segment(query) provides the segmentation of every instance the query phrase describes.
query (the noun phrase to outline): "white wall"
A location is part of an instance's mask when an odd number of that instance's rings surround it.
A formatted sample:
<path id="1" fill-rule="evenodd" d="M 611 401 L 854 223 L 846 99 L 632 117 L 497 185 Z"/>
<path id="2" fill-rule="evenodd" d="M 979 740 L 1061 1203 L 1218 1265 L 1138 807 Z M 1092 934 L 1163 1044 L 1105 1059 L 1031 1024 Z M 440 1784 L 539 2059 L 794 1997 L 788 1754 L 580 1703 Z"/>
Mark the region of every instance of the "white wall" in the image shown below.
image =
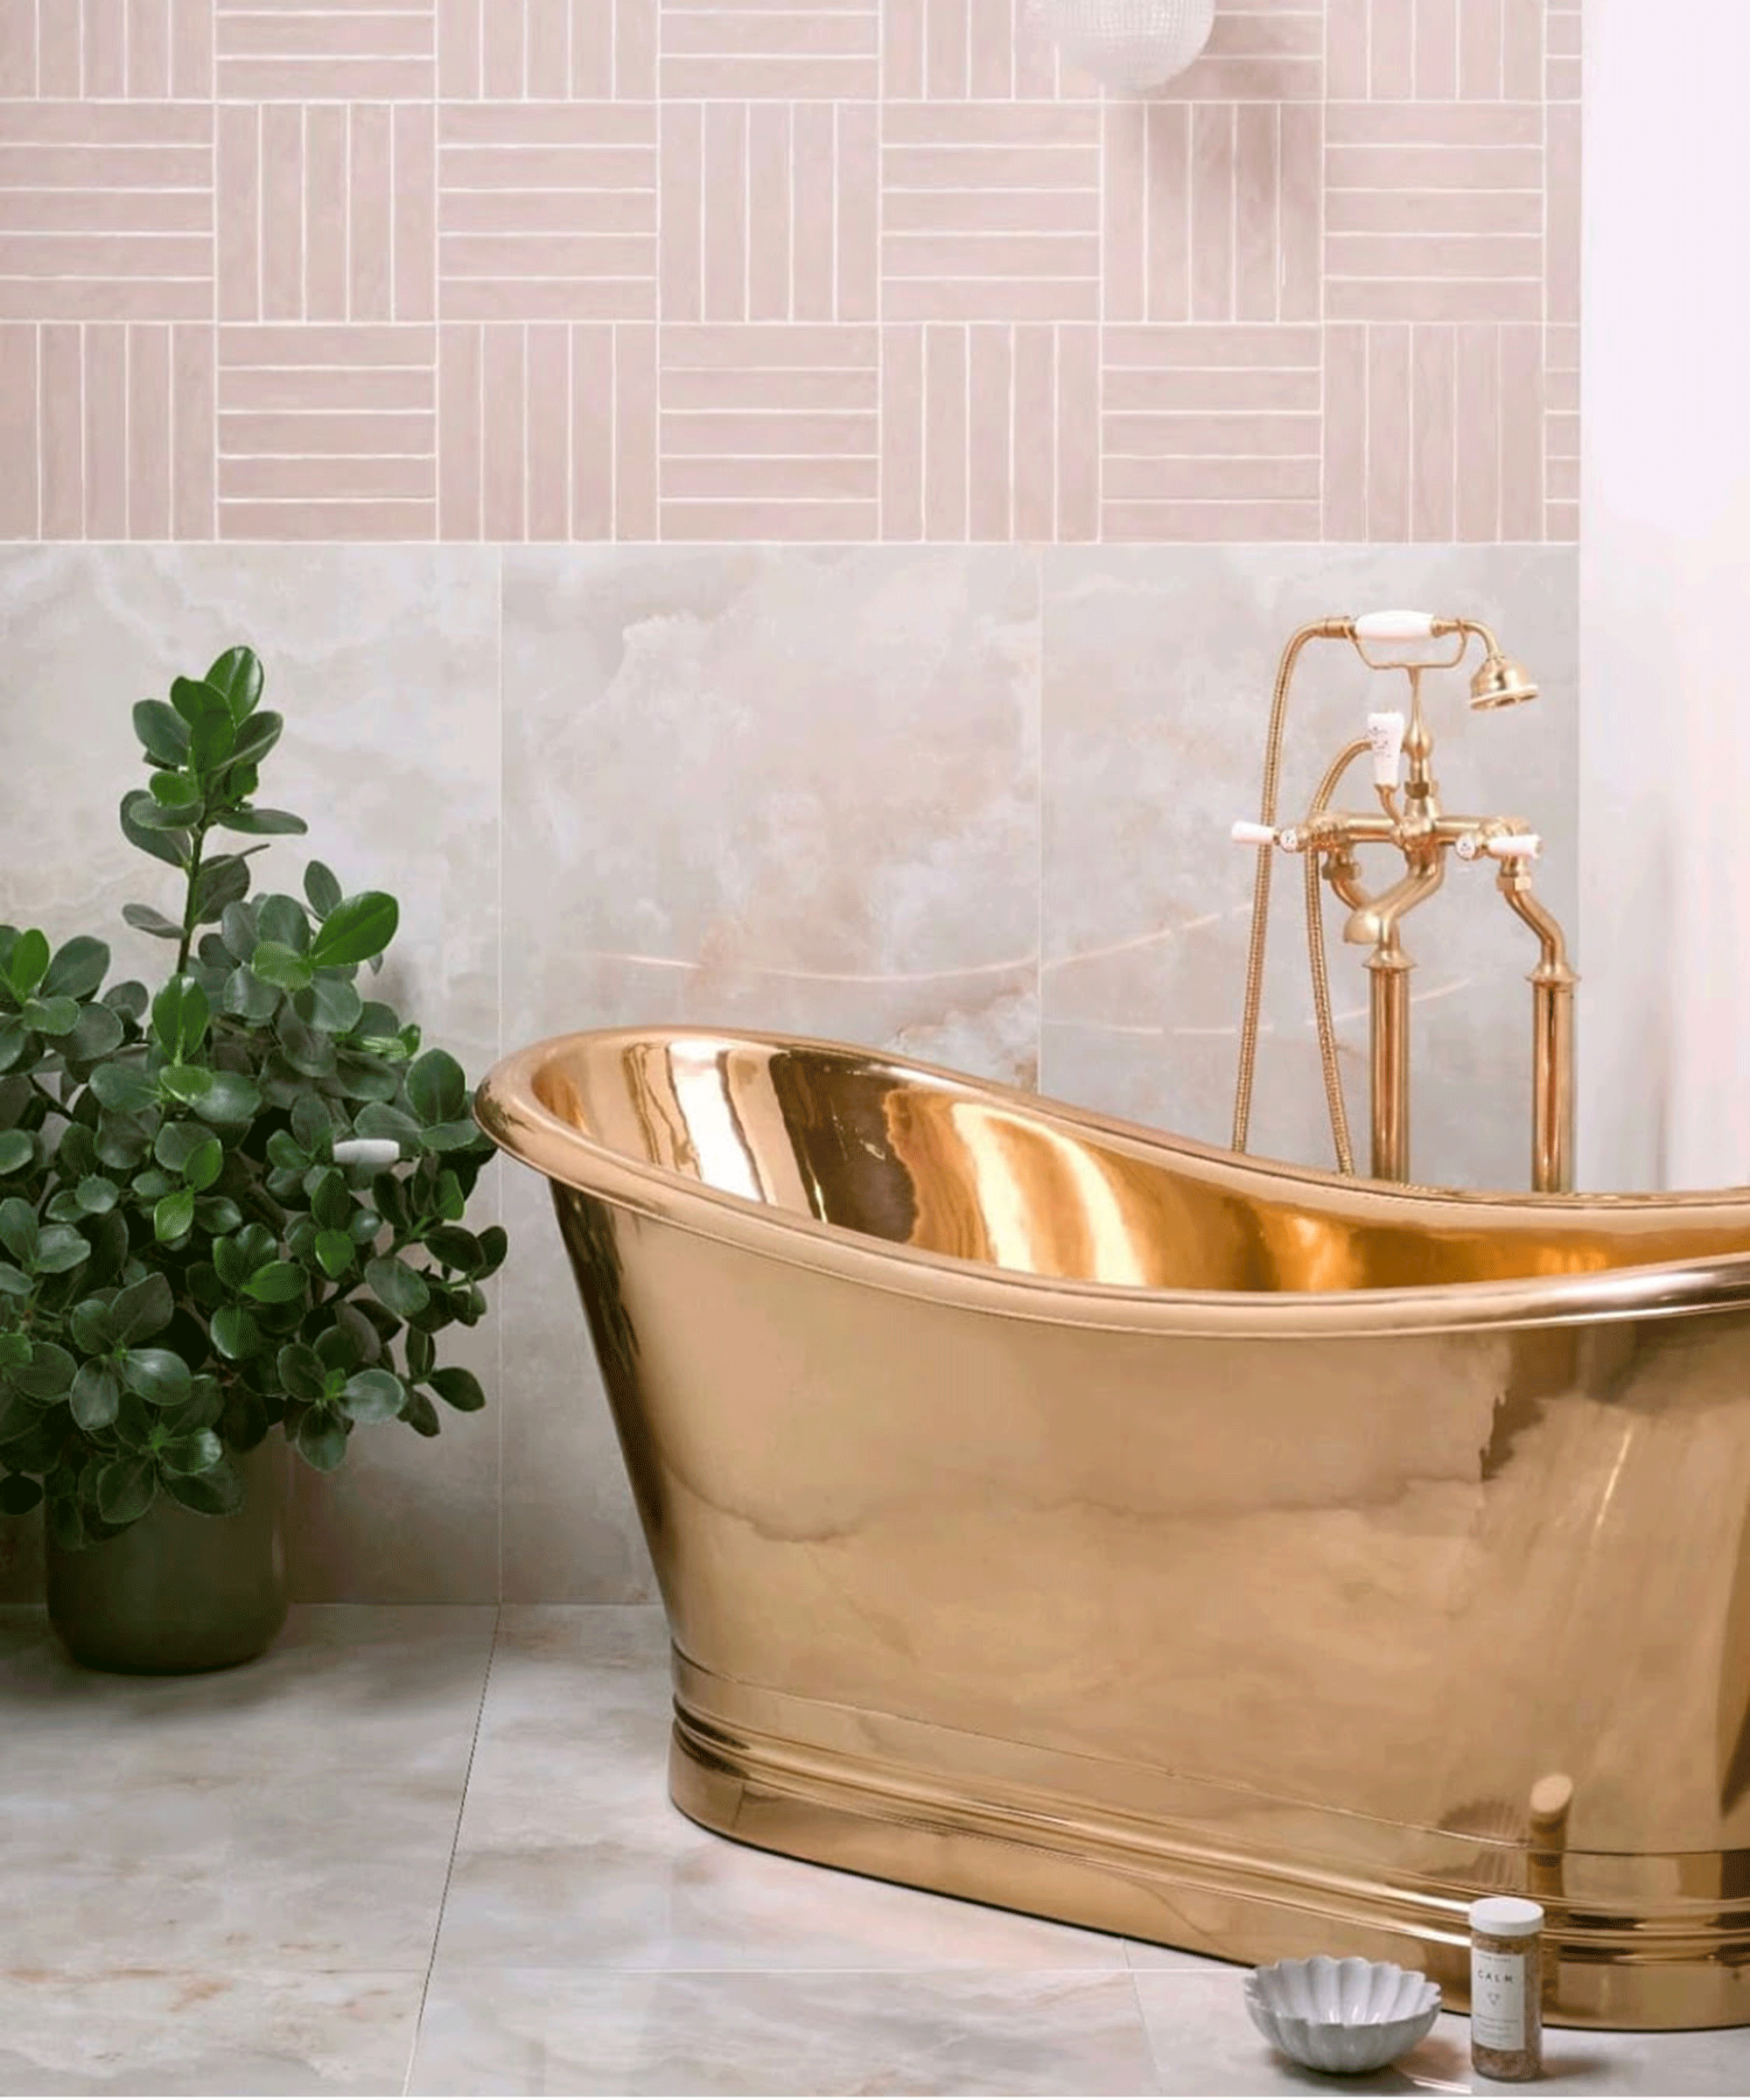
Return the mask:
<path id="1" fill-rule="evenodd" d="M 1750 1181 L 1750 288 L 1746 282 L 1742 201 L 1750 188 L 1750 6 L 1738 0 L 1589 0 L 1586 20 L 1581 636 L 1584 696 L 1580 727 L 1582 874 L 1581 1186 L 1708 1186 Z"/>

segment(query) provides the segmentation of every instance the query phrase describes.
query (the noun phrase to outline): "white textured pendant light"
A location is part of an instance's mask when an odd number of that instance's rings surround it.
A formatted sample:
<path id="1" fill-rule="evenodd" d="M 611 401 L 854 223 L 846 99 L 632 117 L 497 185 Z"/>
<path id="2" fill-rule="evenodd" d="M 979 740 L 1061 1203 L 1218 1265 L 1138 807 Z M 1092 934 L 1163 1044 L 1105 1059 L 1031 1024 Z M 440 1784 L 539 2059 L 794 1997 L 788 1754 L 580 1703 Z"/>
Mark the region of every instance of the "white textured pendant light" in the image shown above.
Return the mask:
<path id="1" fill-rule="evenodd" d="M 1212 31 L 1216 0 L 1032 0 L 1035 16 L 1070 62 L 1111 88 L 1137 90 L 1157 87 L 1184 71 L 1202 53 Z"/>

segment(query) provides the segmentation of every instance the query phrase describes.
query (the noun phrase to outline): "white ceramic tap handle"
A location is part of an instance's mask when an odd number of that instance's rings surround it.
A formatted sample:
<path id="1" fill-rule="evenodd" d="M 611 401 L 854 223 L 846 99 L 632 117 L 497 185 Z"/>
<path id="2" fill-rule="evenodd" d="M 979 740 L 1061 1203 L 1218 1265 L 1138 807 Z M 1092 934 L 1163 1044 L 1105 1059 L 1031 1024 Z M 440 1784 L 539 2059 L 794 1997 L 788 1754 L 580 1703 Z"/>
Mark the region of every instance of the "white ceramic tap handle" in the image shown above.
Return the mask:
<path id="1" fill-rule="evenodd" d="M 1399 710 L 1370 713 L 1368 718 L 1368 738 L 1373 756 L 1375 781 L 1379 788 L 1396 788 L 1399 783 L 1403 747 L 1406 729 L 1405 716 Z"/>
<path id="2" fill-rule="evenodd" d="M 1354 620 L 1355 639 L 1363 642 L 1405 642 L 1432 640 L 1435 617 L 1424 612 L 1400 609 L 1379 612 L 1362 616 Z"/>
<path id="3" fill-rule="evenodd" d="M 1541 836 L 1535 834 L 1516 834 L 1494 837 L 1488 841 L 1486 849 L 1489 855 L 1503 863 L 1535 859 L 1540 856 L 1542 848 Z"/>
<path id="4" fill-rule="evenodd" d="M 1241 819 L 1234 823 L 1231 830 L 1232 841 L 1237 844 L 1255 846 L 1270 846 L 1278 844 L 1278 833 L 1276 827 Z"/>

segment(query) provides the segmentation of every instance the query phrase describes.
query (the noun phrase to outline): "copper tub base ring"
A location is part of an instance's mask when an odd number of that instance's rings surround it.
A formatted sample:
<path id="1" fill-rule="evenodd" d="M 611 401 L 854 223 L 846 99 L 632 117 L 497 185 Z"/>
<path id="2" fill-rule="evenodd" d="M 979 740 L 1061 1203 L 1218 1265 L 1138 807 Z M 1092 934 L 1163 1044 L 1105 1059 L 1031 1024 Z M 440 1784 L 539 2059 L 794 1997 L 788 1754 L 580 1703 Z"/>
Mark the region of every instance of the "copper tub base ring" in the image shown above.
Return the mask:
<path id="1" fill-rule="evenodd" d="M 1467 2010 L 1469 1962 L 1466 1909 L 1479 1886 L 1536 1886 L 1536 1862 L 1523 1845 L 1354 1818 L 1131 1767 L 1124 1776 L 1181 1812 L 1144 1818 L 1014 1782 L 1018 1746 L 1002 1746 L 1008 1773 L 972 1774 L 984 1743 L 924 1724 L 827 1709 L 820 1735 L 855 1731 L 890 1754 L 874 1757 L 772 1735 L 723 1719 L 725 1711 L 792 1714 L 803 1702 L 715 1679 L 680 1656 L 668 1781 L 674 1805 L 703 1829 L 760 1850 L 1018 1913 L 1250 1965 L 1337 1950 L 1422 1970 L 1439 1984 L 1448 2010 Z M 1545 2019 L 1551 2026 L 1604 2029 L 1723 2028 L 1750 2024 L 1750 1853 L 1639 1857 L 1566 1853 L 1560 1863 L 1567 1897 L 1546 1890 Z M 1061 1754 L 1040 1751 L 1038 1776 L 1064 1768 Z M 1099 1770 L 1110 1799 L 1114 1773 L 1105 1759 L 1086 1760 Z M 717 1715 L 690 1703 L 703 1690 Z"/>

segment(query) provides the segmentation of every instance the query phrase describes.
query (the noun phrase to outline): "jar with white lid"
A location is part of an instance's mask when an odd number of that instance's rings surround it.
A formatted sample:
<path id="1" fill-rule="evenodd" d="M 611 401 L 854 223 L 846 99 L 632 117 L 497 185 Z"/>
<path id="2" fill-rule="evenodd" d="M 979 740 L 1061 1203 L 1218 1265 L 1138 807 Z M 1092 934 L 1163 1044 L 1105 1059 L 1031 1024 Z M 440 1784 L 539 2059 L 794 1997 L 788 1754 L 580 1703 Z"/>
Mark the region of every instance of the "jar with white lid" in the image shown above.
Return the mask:
<path id="1" fill-rule="evenodd" d="M 1537 2078 L 1542 2071 L 1541 1937 L 1545 1914 L 1541 1905 L 1523 1898 L 1496 1896 L 1473 1902 L 1467 1914 L 1471 1934 L 1471 2030 L 1473 2066 L 1480 2076 L 1500 2082 L 1524 2082 Z"/>

